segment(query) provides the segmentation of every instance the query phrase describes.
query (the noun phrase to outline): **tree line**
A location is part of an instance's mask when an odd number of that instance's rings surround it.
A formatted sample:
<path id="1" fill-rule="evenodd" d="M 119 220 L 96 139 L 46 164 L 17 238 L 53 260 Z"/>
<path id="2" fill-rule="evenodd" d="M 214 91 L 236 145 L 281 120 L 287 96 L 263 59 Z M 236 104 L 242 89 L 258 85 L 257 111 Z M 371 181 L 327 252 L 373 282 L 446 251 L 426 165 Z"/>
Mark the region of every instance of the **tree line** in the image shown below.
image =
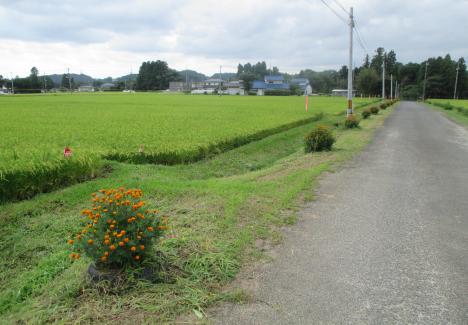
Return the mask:
<path id="1" fill-rule="evenodd" d="M 426 98 L 453 98 L 455 80 L 458 67 L 458 84 L 456 98 L 468 98 L 468 72 L 464 58 L 453 60 L 449 54 L 444 57 L 433 57 L 419 63 L 412 62 L 405 64 L 398 62 L 395 50 L 386 51 L 380 46 L 375 51 L 372 57 L 366 55 L 361 65 L 353 69 L 353 77 L 355 89 L 360 96 L 381 96 L 383 63 L 385 65 L 386 95 L 390 93 L 390 75 L 399 85 L 400 98 L 417 99 L 422 97 L 424 85 L 426 89 Z M 308 69 L 302 70 L 297 74 L 281 73 L 277 67 L 268 68 L 265 60 L 254 64 L 248 63 L 238 65 L 236 74 L 229 74 L 229 76 L 243 81 L 245 90 L 249 91 L 253 80 L 263 80 L 266 75 L 277 74 L 283 75 L 286 81 L 299 77 L 309 79 L 315 93 L 330 94 L 333 88 L 346 89 L 348 69 L 346 65 L 337 70 L 315 71 Z M 138 75 L 124 80 L 112 81 L 112 78 L 95 80 L 93 85 L 98 87 L 104 82 L 112 82 L 116 85 L 114 90 L 131 89 L 146 91 L 163 90 L 168 89 L 170 81 L 184 81 L 186 76 L 192 81 L 202 79 L 204 75 L 190 70 L 179 72 L 170 68 L 166 62 L 158 60 L 143 62 L 140 67 Z M 40 76 L 37 68 L 33 67 L 29 76 L 25 78 L 14 78 L 15 92 L 39 92 L 43 89 L 49 90 L 54 87 L 62 87 L 63 89 L 76 88 L 78 84 L 67 74 L 63 74 L 60 85 L 54 85 L 52 79 L 46 76 Z M 0 86 L 8 87 L 11 81 L 0 76 Z M 426 82 L 424 82 L 427 70 Z"/>

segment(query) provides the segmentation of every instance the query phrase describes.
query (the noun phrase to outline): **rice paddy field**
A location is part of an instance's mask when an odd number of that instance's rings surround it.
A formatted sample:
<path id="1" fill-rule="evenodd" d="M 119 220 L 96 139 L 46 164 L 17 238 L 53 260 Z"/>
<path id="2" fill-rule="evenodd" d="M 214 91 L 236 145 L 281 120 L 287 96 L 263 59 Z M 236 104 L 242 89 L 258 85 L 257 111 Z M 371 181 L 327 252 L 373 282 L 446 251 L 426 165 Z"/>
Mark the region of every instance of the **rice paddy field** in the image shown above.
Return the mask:
<path id="1" fill-rule="evenodd" d="M 144 93 L 128 94 L 115 93 L 111 94 L 65 94 L 2 96 L 0 100 L 0 179 L 5 180 L 0 193 L 0 200 L 28 198 L 39 192 L 46 192 L 58 187 L 98 176 L 106 159 L 138 163 L 176 164 L 193 162 L 214 154 L 225 151 L 278 132 L 312 121 L 320 113 L 336 115 L 344 113 L 346 105 L 345 99 L 340 97 L 311 97 L 309 112 L 304 111 L 304 97 L 197 96 Z M 68 146 L 72 151 L 72 158 L 63 158 L 63 149 Z M 370 99 L 356 99 L 356 106 L 365 105 Z"/>

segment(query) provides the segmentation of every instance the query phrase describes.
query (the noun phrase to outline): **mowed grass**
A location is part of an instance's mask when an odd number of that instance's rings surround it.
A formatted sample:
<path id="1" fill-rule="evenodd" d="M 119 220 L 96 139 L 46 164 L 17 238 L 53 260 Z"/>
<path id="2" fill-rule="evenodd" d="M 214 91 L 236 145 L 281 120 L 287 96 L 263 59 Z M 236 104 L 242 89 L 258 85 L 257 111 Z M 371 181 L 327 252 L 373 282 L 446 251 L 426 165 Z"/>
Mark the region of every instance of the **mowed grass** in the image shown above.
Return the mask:
<path id="1" fill-rule="evenodd" d="M 29 198 L 37 193 L 45 192 L 77 182 L 93 178 L 102 174 L 103 158 L 138 163 L 175 164 L 193 162 L 311 121 L 318 113 L 333 114 L 344 113 L 345 99 L 340 97 L 311 97 L 309 113 L 304 111 L 304 97 L 207 96 L 174 95 L 150 93 L 139 93 L 133 94 L 113 93 L 109 94 L 76 94 L 4 96 L 0 97 L 0 186 L 0 201 Z M 73 150 L 72 159 L 63 159 L 63 149 L 67 146 Z M 367 100 L 357 100 L 357 105 L 371 101 Z"/>
<path id="2" fill-rule="evenodd" d="M 447 116 L 456 121 L 463 124 L 468 125 L 468 100 L 460 100 L 438 99 L 431 99 L 427 101 L 427 102 L 437 109 L 444 112 Z"/>
<path id="3" fill-rule="evenodd" d="M 288 130 L 190 165 L 163 166 L 159 165 L 140 165 L 112 162 L 113 172 L 106 177 L 75 185 L 52 193 L 40 195 L 31 200 L 3 205 L 0 212 L 0 324 L 78 323 L 83 324 L 149 324 L 172 323 L 182 314 L 203 315 L 208 306 L 221 301 L 241 301 L 246 298 L 244 292 L 223 290 L 224 285 L 233 279 L 243 264 L 264 258 L 261 247 L 257 247 L 258 239 L 272 243 L 281 241 L 281 227 L 293 223 L 299 203 L 312 198 L 314 185 L 318 176 L 324 171 L 331 170 L 363 148 L 370 140 L 373 132 L 391 111 L 391 108 L 361 122 L 361 129 L 347 130 L 333 125 L 343 122 L 344 115 L 326 114 L 322 120 Z M 170 216 L 170 228 L 165 239 L 158 246 L 158 256 L 164 256 L 165 273 L 171 280 L 154 283 L 141 281 L 120 287 L 96 286 L 86 281 L 86 269 L 90 261 L 84 258 L 77 262 L 71 263 L 66 239 L 79 228 L 79 212 L 90 204 L 90 194 L 101 188 L 110 188 L 119 186 L 143 188 L 147 202 Z M 317 124 L 326 124 L 333 128 L 338 140 L 333 151 L 306 155 L 303 146 L 303 135 Z"/>

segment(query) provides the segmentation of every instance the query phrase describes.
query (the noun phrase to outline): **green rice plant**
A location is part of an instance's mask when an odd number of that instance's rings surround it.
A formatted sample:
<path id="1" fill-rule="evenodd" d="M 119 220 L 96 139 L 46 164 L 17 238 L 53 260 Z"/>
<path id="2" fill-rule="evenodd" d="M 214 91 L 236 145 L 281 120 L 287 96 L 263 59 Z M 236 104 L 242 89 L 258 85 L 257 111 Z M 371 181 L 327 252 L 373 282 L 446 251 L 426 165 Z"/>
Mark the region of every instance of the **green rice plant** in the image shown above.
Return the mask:
<path id="1" fill-rule="evenodd" d="M 25 199 L 30 198 L 39 193 L 49 192 L 62 187 L 94 178 L 100 175 L 103 171 L 104 164 L 101 158 L 97 156 L 89 156 L 85 157 L 75 157 L 44 161 L 32 161 L 27 165 L 22 165 L 8 169 L 0 169 L 0 202 Z"/>

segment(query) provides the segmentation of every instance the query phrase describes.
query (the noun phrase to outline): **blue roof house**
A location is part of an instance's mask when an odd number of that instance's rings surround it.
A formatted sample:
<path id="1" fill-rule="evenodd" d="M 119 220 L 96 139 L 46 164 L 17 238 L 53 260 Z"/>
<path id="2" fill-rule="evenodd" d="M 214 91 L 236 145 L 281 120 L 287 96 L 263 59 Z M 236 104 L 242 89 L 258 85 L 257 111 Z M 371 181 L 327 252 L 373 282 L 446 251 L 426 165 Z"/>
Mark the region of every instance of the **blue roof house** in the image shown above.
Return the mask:
<path id="1" fill-rule="evenodd" d="M 304 95 L 311 95 L 312 93 L 312 87 L 310 84 L 309 80 L 306 78 L 296 78 L 292 80 L 291 83 L 292 84 L 298 85 Z"/>
<path id="2" fill-rule="evenodd" d="M 289 90 L 289 84 L 285 82 L 283 76 L 279 75 L 275 75 L 271 76 L 266 76 L 264 77 L 264 81 L 258 80 L 253 81 L 252 84 L 251 90 L 255 92 L 260 96 L 265 95 L 266 90 L 267 91 L 284 90 Z"/>

